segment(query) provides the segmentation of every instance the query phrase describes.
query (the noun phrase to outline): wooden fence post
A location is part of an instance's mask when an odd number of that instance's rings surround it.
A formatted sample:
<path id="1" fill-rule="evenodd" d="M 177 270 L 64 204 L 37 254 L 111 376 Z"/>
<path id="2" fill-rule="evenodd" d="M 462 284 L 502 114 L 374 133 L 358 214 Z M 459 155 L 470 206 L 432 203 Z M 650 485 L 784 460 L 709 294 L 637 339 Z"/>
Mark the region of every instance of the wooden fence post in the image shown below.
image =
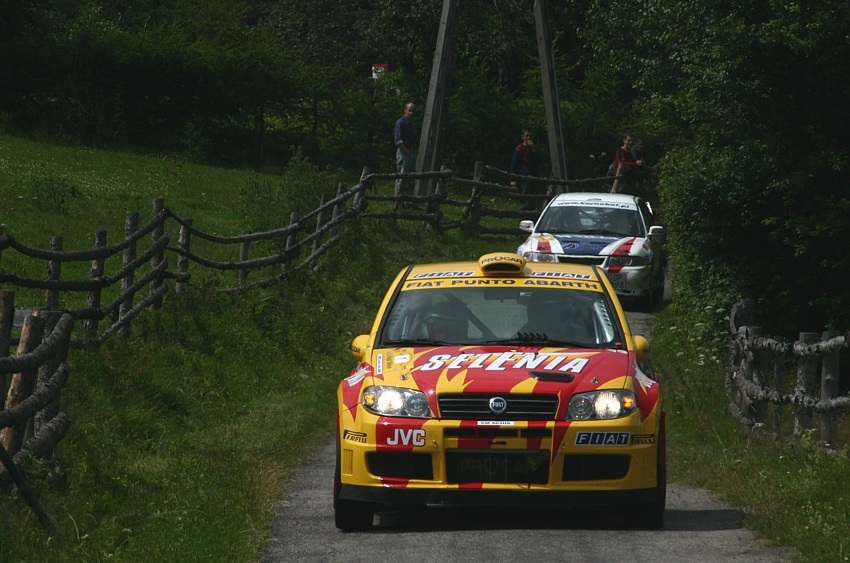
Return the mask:
<path id="1" fill-rule="evenodd" d="M 45 293 L 45 308 L 48 310 L 59 310 L 59 290 L 47 289 Z M 57 261 L 47 261 L 46 278 L 49 281 L 59 281 L 61 277 L 61 263 Z M 57 251 L 61 252 L 63 239 L 60 235 L 51 237 L 49 246 L 51 251 Z"/>
<path id="2" fill-rule="evenodd" d="M 334 204 L 332 212 L 331 223 L 335 225 L 335 223 L 339 216 L 340 212 L 340 201 Z M 344 182 L 340 182 L 338 186 L 335 199 L 339 199 L 344 192 L 347 186 Z M 338 231 L 334 225 L 329 232 L 329 237 L 332 238 L 337 235 Z"/>
<path id="3" fill-rule="evenodd" d="M 291 231 L 287 237 L 285 249 L 288 251 L 295 245 L 295 231 Z M 289 224 L 291 225 L 297 223 L 297 215 L 294 211 L 290 215 L 290 219 Z"/>
<path id="4" fill-rule="evenodd" d="M 814 392 L 816 384 L 816 370 L 818 362 L 817 356 L 809 355 L 798 357 L 797 379 L 795 395 L 803 399 L 811 397 Z M 812 409 L 800 404 L 795 407 L 794 435 L 798 436 L 812 427 Z M 808 332 L 801 332 L 798 339 L 804 344 L 812 344 L 818 341 L 820 336 L 818 333 Z"/>
<path id="5" fill-rule="evenodd" d="M 820 401 L 825 404 L 839 395 L 839 349 L 834 349 L 822 358 Z M 824 411 L 820 413 L 821 427 L 821 441 L 824 446 L 835 445 L 838 437 L 835 412 Z M 841 334 L 836 331 L 827 331 L 822 334 L 822 340 L 827 341 Z"/>
<path id="6" fill-rule="evenodd" d="M 66 344 L 58 353 L 48 358 L 38 367 L 37 383 L 47 382 L 54 374 L 62 362 L 66 360 L 69 346 Z M 59 397 L 37 412 L 35 416 L 35 430 L 37 432 L 45 425 L 55 418 L 59 412 Z M 62 312 L 57 311 L 46 312 L 46 326 L 50 330 L 45 332 L 45 337 L 49 336 L 53 329 L 57 324 L 62 316 Z M 53 459 L 53 448 L 44 455 L 43 459 Z"/>
<path id="7" fill-rule="evenodd" d="M 318 233 L 323 225 L 323 220 L 324 210 L 322 209 L 317 213 L 316 220 L 316 232 Z M 317 252 L 321 245 L 322 239 L 324 237 L 318 236 L 313 240 L 311 255 L 313 255 Z M 323 193 L 320 199 L 320 208 L 324 207 L 327 201 L 327 196 Z"/>
<path id="8" fill-rule="evenodd" d="M 38 368 L 34 367 L 14 374 L 10 384 L 6 400 L 6 408 L 10 409 L 16 407 L 31 394 L 36 385 Z M 44 334 L 45 320 L 35 311 L 25 318 L 17 353 L 19 357 L 32 352 L 41 342 Z M 0 443 L 11 456 L 18 452 L 24 441 L 24 436 L 28 420 L 0 430 Z"/>
<path id="9" fill-rule="evenodd" d="M 187 256 L 179 254 L 177 259 L 178 279 L 174 289 L 178 293 L 182 293 L 184 289 L 184 281 L 180 281 L 188 275 L 188 268 L 189 260 Z M 191 233 L 189 228 L 193 223 L 193 219 L 184 219 L 185 225 L 181 225 L 178 244 L 179 248 L 187 252 L 191 251 L 190 250 Z"/>
<path id="10" fill-rule="evenodd" d="M 781 346 L 774 349 L 772 357 L 773 361 L 772 370 L 773 387 L 780 395 L 784 394 L 785 384 L 783 375 L 783 356 Z M 772 416 L 770 420 L 771 424 L 771 431 L 777 436 L 781 436 L 780 404 L 774 404 L 772 408 Z M 784 343 L 784 338 L 780 336 L 774 338 L 780 345 Z"/>
<path id="11" fill-rule="evenodd" d="M 152 245 L 155 245 L 164 234 L 164 224 L 160 222 L 152 229 L 151 237 Z M 156 217 L 164 210 L 164 198 L 155 198 L 153 202 L 153 216 Z M 164 259 L 164 251 L 161 251 L 151 257 L 150 262 L 151 269 L 155 269 Z M 163 284 L 162 277 L 158 275 L 150 281 L 149 287 L 152 294 Z M 162 305 L 161 299 L 156 299 L 151 305 L 151 309 L 159 309 Z"/>
<path id="12" fill-rule="evenodd" d="M 132 286 L 135 278 L 134 271 L 129 270 L 122 280 L 121 290 L 121 294 L 126 295 L 125 299 L 121 302 L 119 309 L 119 320 L 129 313 L 133 306 L 133 297 L 127 293 Z M 125 240 L 130 238 L 136 232 L 137 228 L 139 215 L 138 212 L 128 211 L 125 217 Z M 125 247 L 123 254 L 123 266 L 127 266 L 136 258 L 136 242 Z M 121 336 L 128 336 L 130 332 L 129 324 L 121 327 L 120 332 Z"/>
<path id="13" fill-rule="evenodd" d="M 9 356 L 11 341 L 11 336 L 14 319 L 14 296 L 15 292 L 11 290 L 0 290 L 0 358 Z M 4 397 L 6 393 L 6 373 L 0 373 L 0 411 L 4 410 Z"/>
<path id="14" fill-rule="evenodd" d="M 477 236 L 479 228 L 481 213 L 481 205 L 480 201 L 482 190 L 480 187 L 474 185 L 468 207 L 469 224 L 468 227 L 469 231 L 472 236 Z M 483 180 L 484 174 L 484 162 L 476 160 L 474 170 L 474 180 L 479 182 Z"/>
<path id="15" fill-rule="evenodd" d="M 768 352 L 754 349 L 752 361 L 752 382 L 756 385 L 763 388 L 766 380 Z M 760 424 L 764 424 L 766 419 L 767 401 L 763 400 L 754 400 L 750 406 L 750 412 L 752 420 L 756 423 Z M 751 341 L 764 335 L 760 327 L 750 327 L 750 335 Z"/>
<path id="16" fill-rule="evenodd" d="M 445 179 L 441 177 L 436 182 L 433 199 L 427 203 L 426 212 L 434 215 L 433 225 L 438 232 L 442 231 L 442 213 L 440 209 L 441 202 L 445 197 L 446 188 L 445 183 Z M 441 166 L 441 171 L 449 170 L 446 165 Z"/>
<path id="17" fill-rule="evenodd" d="M 101 308 L 101 301 L 102 291 L 100 287 L 92 289 L 89 293 L 87 300 L 87 307 L 96 310 Z M 90 274 L 90 279 L 94 280 L 102 277 L 104 273 L 104 260 L 100 258 L 92 259 Z M 98 319 L 87 319 L 84 323 L 85 334 L 88 338 L 92 338 L 96 335 L 98 324 Z M 102 248 L 106 246 L 107 234 L 106 230 L 100 230 L 95 233 L 94 240 L 94 248 Z"/>
<path id="18" fill-rule="evenodd" d="M 241 262 L 247 261 L 249 255 L 250 241 L 243 241 L 240 245 L 238 261 Z M 247 275 L 247 269 L 241 268 L 237 270 L 237 286 L 243 286 Z M 250 234 L 250 230 L 243 230 L 241 235 L 246 235 Z"/>

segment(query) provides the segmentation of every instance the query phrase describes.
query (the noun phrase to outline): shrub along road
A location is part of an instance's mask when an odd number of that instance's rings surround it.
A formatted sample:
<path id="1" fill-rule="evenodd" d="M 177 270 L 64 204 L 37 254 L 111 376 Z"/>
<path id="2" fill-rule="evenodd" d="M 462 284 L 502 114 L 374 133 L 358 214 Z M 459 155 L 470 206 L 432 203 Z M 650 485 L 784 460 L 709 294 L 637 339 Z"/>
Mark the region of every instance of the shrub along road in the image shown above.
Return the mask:
<path id="1" fill-rule="evenodd" d="M 602 561 L 722 561 L 772 562 L 791 560 L 792 552 L 786 549 L 769 547 L 740 525 L 740 513 L 724 505 L 707 492 L 682 485 L 668 484 L 666 521 L 662 530 L 640 529 L 613 514 L 597 515 L 578 510 L 568 512 L 515 509 L 460 509 L 438 508 L 379 513 L 372 531 L 364 533 L 342 533 L 335 528 L 332 505 L 334 446 L 332 442 L 327 444 L 301 469 L 278 506 L 271 527 L 271 538 L 262 561 L 344 561 L 395 562 L 401 560 L 434 561 L 553 561 L 557 560 Z M 630 325 L 637 334 L 651 334 L 652 316 L 644 313 L 629 313 Z"/>

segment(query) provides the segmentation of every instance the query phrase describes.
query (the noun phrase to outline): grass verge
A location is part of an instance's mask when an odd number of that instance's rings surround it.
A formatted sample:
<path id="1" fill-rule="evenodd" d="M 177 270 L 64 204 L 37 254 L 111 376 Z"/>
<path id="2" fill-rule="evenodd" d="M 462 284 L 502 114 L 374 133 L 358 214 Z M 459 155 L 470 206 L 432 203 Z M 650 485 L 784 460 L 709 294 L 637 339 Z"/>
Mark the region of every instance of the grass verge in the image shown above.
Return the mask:
<path id="1" fill-rule="evenodd" d="M 845 446 L 842 450 L 829 451 L 820 445 L 815 434 L 810 432 L 798 438 L 791 437 L 789 432 L 778 438 L 763 428 L 745 429 L 729 413 L 730 396 L 725 392 L 726 359 L 722 352 L 690 338 L 683 328 L 687 323 L 666 310 L 656 324 L 653 339 L 653 362 L 661 374 L 666 393 L 668 420 L 668 454 L 670 479 L 714 492 L 725 502 L 741 511 L 744 525 L 775 545 L 794 547 L 801 561 L 847 561 L 850 557 L 850 496 L 842 484 L 850 482 L 850 450 Z M 790 426 L 792 412 L 784 411 L 785 426 Z M 840 427 L 849 428 L 845 420 Z"/>

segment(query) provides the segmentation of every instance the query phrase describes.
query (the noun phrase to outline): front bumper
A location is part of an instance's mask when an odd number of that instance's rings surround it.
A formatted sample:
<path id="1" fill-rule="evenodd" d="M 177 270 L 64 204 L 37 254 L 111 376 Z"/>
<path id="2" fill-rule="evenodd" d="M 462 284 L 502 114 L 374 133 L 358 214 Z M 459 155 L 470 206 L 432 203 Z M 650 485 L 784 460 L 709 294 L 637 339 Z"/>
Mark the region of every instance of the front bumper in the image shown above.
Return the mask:
<path id="1" fill-rule="evenodd" d="M 441 505 L 625 505 L 652 502 L 656 491 L 658 434 L 657 418 L 653 415 L 641 421 L 638 413 L 613 421 L 519 421 L 493 426 L 465 420 L 419 420 L 373 416 L 360 410 L 357 424 L 340 430 L 340 482 L 339 498 L 384 504 L 405 503 Z"/>

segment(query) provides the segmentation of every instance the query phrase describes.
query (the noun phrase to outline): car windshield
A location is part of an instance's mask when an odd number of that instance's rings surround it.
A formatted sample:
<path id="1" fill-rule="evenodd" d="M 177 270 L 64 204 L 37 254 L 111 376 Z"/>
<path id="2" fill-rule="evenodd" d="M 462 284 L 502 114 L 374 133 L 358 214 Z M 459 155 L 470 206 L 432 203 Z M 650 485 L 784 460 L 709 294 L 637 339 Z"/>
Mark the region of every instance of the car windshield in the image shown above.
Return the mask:
<path id="1" fill-rule="evenodd" d="M 499 287 L 478 286 L 467 288 L 406 289 L 400 292 L 387 311 L 378 335 L 378 347 L 394 346 L 492 344 L 539 346 L 567 346 L 601 348 L 613 346 L 622 340 L 615 311 L 611 309 L 602 292 L 574 289 L 534 287 Z"/>
<path id="2" fill-rule="evenodd" d="M 639 213 L 636 208 L 611 208 L 599 206 L 565 205 L 553 205 L 546 209 L 538 222 L 535 231 L 539 233 L 564 234 L 592 234 L 614 236 L 645 236 Z"/>

